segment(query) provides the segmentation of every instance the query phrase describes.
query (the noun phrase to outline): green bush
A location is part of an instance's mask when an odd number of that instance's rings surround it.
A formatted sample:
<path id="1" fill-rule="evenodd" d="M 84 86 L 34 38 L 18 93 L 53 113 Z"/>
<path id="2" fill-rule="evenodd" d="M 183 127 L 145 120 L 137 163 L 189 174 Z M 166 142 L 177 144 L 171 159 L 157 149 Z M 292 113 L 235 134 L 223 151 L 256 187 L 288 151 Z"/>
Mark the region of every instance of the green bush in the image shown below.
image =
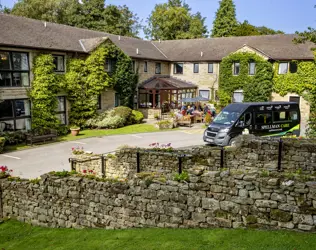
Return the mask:
<path id="1" fill-rule="evenodd" d="M 119 128 L 124 126 L 124 121 L 125 121 L 122 117 L 118 116 L 115 116 L 111 117 L 107 117 L 102 120 L 97 122 L 96 124 L 97 128 L 107 128 L 114 129 Z"/>
<path id="2" fill-rule="evenodd" d="M 0 137 L 0 153 L 2 153 L 3 152 L 6 139 L 4 137 Z"/>
<path id="3" fill-rule="evenodd" d="M 58 136 L 67 135 L 69 132 L 69 127 L 65 125 L 60 125 L 62 126 L 57 127 L 57 132 Z"/>
<path id="4" fill-rule="evenodd" d="M 113 113 L 114 116 L 118 116 L 124 119 L 124 126 L 128 125 L 132 125 L 133 123 L 132 109 L 124 106 L 121 106 L 114 108 Z"/>
<path id="5" fill-rule="evenodd" d="M 173 127 L 173 122 L 172 122 L 168 120 L 163 120 L 156 123 L 158 125 L 159 129 L 172 129 Z"/>
<path id="6" fill-rule="evenodd" d="M 144 117 L 143 113 L 139 112 L 141 111 L 133 110 L 132 113 L 133 124 L 138 124 L 142 123 L 143 119 L 144 119 Z"/>
<path id="7" fill-rule="evenodd" d="M 26 136 L 26 132 L 19 131 L 16 131 L 12 132 L 4 132 L 0 133 L 0 137 L 4 137 L 5 139 L 5 144 L 8 145 L 15 145 L 20 143 L 25 142 Z"/>

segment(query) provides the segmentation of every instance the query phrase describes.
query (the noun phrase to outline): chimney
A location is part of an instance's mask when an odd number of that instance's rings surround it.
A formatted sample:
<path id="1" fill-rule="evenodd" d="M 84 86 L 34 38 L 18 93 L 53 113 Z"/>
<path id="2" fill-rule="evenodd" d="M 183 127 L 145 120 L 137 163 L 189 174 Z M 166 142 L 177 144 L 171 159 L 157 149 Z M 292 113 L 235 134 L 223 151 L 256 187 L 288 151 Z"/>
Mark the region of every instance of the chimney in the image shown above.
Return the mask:
<path id="1" fill-rule="evenodd" d="M 136 52 L 136 54 L 139 55 L 139 49 L 137 47 Z"/>

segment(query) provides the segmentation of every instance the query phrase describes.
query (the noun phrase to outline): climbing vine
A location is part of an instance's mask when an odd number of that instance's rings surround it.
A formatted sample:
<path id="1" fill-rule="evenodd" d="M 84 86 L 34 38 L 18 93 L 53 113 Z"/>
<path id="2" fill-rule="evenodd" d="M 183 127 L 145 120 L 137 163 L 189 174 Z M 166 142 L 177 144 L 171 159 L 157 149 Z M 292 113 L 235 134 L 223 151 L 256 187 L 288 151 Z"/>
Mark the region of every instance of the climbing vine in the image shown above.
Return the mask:
<path id="1" fill-rule="evenodd" d="M 275 64 L 273 81 L 274 85 L 274 92 L 276 92 L 283 96 L 289 93 L 294 93 L 298 94 L 302 96 L 309 102 L 310 106 L 310 112 L 308 135 L 311 137 L 316 137 L 316 65 L 315 61 L 293 61 L 290 63 L 295 63 L 297 66 L 297 73 L 278 74 L 279 63 Z"/>
<path id="2" fill-rule="evenodd" d="M 34 68 L 33 66 L 34 79 L 32 83 L 32 87 L 29 93 L 30 98 L 32 103 L 32 129 L 47 128 L 57 128 L 60 122 L 56 116 L 57 107 L 58 103 L 57 99 L 57 95 L 59 88 L 59 80 L 57 75 L 55 74 L 54 69 L 53 59 L 52 55 L 46 54 L 41 54 L 34 59 Z"/>
<path id="3" fill-rule="evenodd" d="M 220 64 L 219 91 L 220 106 L 226 106 L 231 100 L 234 91 L 242 89 L 244 94 L 244 102 L 256 102 L 267 101 L 270 99 L 272 92 L 272 85 L 273 71 L 272 64 L 259 56 L 253 53 L 243 52 L 238 53 L 234 53 L 224 58 Z M 240 63 L 240 71 L 238 75 L 233 75 L 233 65 L 236 61 Z M 255 65 L 255 75 L 249 75 L 249 63 L 254 61 Z"/>
<path id="4" fill-rule="evenodd" d="M 73 59 L 69 60 L 67 72 L 65 76 L 64 87 L 68 94 L 68 99 L 71 105 L 69 117 L 69 123 L 81 126 L 85 123 L 85 121 L 95 116 L 97 108 L 97 98 L 100 93 L 108 87 L 114 88 L 120 95 L 121 105 L 132 107 L 137 81 L 137 77 L 133 70 L 131 58 L 124 54 L 121 50 L 111 43 L 108 42 L 101 45 L 86 59 Z M 105 72 L 105 65 L 106 59 L 110 60 L 111 68 L 112 69 L 110 73 Z"/>

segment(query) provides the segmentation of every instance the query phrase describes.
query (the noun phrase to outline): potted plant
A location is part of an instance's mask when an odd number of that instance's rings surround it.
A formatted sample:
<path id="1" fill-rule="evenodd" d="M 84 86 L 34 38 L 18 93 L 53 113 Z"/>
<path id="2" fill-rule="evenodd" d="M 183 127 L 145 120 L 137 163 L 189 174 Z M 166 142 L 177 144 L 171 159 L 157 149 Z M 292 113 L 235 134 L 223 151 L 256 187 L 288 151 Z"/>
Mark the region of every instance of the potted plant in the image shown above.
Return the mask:
<path id="1" fill-rule="evenodd" d="M 70 127 L 71 133 L 73 136 L 77 136 L 79 134 L 80 128 L 79 126 L 72 126 Z"/>

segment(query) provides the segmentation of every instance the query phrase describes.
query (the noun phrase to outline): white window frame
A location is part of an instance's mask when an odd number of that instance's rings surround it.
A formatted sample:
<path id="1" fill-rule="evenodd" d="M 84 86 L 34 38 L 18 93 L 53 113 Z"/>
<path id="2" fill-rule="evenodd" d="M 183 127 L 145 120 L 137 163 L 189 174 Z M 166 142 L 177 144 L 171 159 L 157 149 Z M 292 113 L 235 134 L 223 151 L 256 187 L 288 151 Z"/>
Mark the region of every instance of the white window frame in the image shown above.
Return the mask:
<path id="1" fill-rule="evenodd" d="M 233 74 L 234 76 L 238 76 L 240 73 L 240 62 L 234 62 L 233 65 Z M 236 68 L 237 63 L 239 66 L 239 70 L 237 74 L 236 72 L 237 66 Z"/>
<path id="2" fill-rule="evenodd" d="M 201 89 L 200 91 L 199 89 L 199 96 L 204 97 L 210 99 L 210 90 Z M 204 93 L 202 92 L 207 93 L 205 92 L 209 93 L 207 95 L 207 97 L 202 94 L 201 93 L 201 92 Z"/>
<path id="3" fill-rule="evenodd" d="M 173 73 L 176 74 L 183 74 L 184 68 L 184 63 L 174 63 L 173 66 L 174 68 Z M 182 72 L 180 73 L 176 71 L 177 67 L 176 69 L 176 64 L 181 65 L 182 65 Z"/>
<path id="4" fill-rule="evenodd" d="M 289 72 L 289 62 L 280 62 L 279 64 L 278 73 L 279 75 L 286 74 Z M 286 65 L 286 72 L 281 71 L 281 65 Z"/>
<path id="5" fill-rule="evenodd" d="M 249 66 L 249 70 L 248 74 L 252 76 L 256 74 L 256 62 L 249 62 L 248 68 Z M 251 70 L 251 67 L 252 63 L 254 65 L 253 72 L 252 74 Z"/>

